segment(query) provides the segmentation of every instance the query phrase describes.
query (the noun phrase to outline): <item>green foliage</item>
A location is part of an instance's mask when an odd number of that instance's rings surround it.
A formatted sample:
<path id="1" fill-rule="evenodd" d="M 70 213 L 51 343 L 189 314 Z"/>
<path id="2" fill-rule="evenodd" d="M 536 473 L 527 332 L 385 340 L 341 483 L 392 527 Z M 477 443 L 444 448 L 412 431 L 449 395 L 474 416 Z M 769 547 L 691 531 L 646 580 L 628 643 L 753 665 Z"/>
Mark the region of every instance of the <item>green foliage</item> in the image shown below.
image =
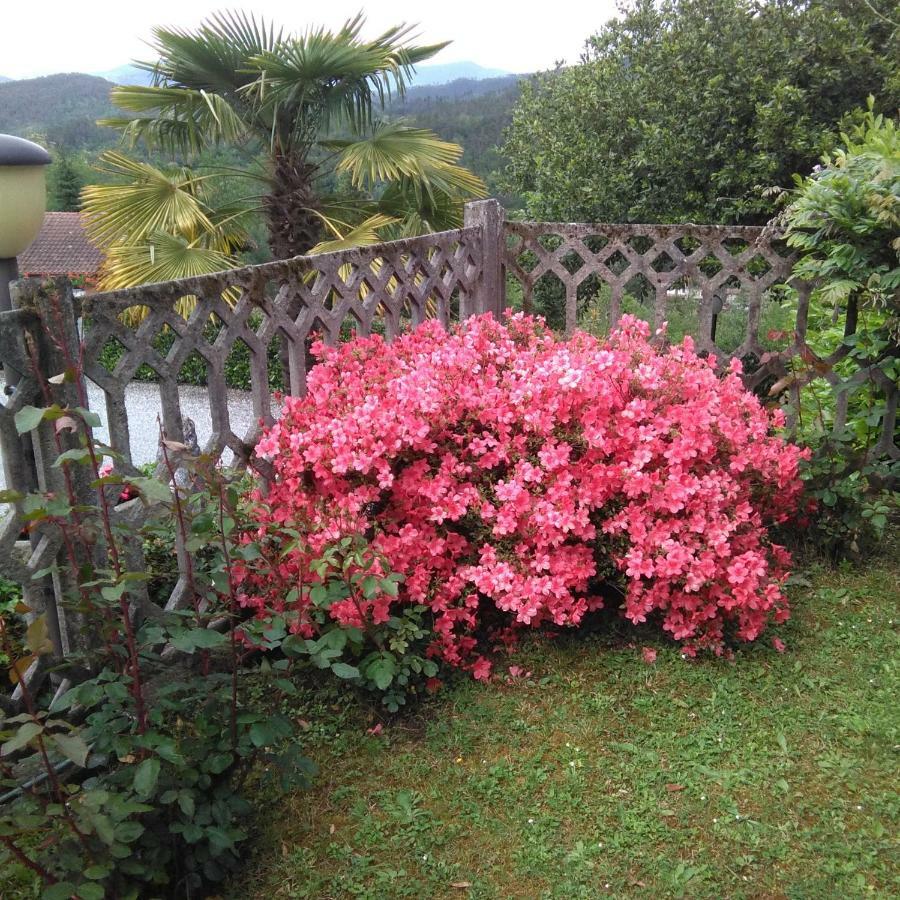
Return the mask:
<path id="1" fill-rule="evenodd" d="M 22 594 L 21 587 L 16 583 L 0 577 L 0 628 L 5 633 L 6 639 L 17 651 L 20 647 L 21 641 L 21 628 L 15 613 L 22 601 Z M 0 645 L 0 666 L 7 665 L 12 661 Z"/>
<path id="2" fill-rule="evenodd" d="M 826 157 L 809 178 L 797 179 L 798 186 L 783 216 L 788 243 L 802 253 L 794 272 L 814 282 L 808 332 L 809 350 L 796 360 L 789 380 L 801 384 L 800 437 L 814 450 L 805 474 L 813 494 L 821 503 L 822 514 L 815 519 L 814 532 L 836 554 L 860 550 L 882 537 L 898 499 L 900 461 L 890 455 L 897 434 L 882 437 L 889 412 L 887 398 L 900 382 L 900 155 L 900 136 L 896 121 L 874 114 L 872 100 L 858 127 L 841 137 L 844 146 Z M 815 378 L 828 371 L 839 377 L 837 391 Z M 836 419 L 836 398 L 841 395 L 848 408 L 844 424 Z"/>
<path id="3" fill-rule="evenodd" d="M 412 88 L 404 99 L 390 108 L 390 115 L 401 117 L 415 126 L 433 131 L 443 139 L 462 146 L 463 152 L 460 163 L 485 180 L 490 195 L 498 198 L 508 210 L 517 209 L 521 204 L 520 198 L 505 191 L 503 181 L 506 160 L 499 148 L 505 130 L 512 122 L 512 112 L 519 95 L 519 76 L 478 80 L 460 79 L 448 84 Z"/>
<path id="4" fill-rule="evenodd" d="M 786 211 L 787 241 L 803 254 L 794 273 L 807 280 L 820 281 L 814 297 L 825 309 L 846 312 L 852 300 L 857 306 L 884 310 L 889 319 L 883 325 L 892 334 L 900 331 L 900 164 L 900 131 L 897 120 L 874 114 L 874 98 L 870 97 L 863 121 L 849 134 L 841 134 L 843 146 L 823 158 L 822 165 L 807 178 L 797 178 L 797 193 Z"/>
<path id="5" fill-rule="evenodd" d="M 76 73 L 67 73 L 0 83 L 0 132 L 45 140 L 51 143 L 79 149 L 94 149 L 115 143 L 115 133 L 96 126 L 96 119 L 113 111 L 110 96 L 111 83 L 99 77 Z"/>
<path id="6" fill-rule="evenodd" d="M 895 28 L 896 8 L 889 0 L 849 4 L 838 0 L 816 3 L 794 0 L 758 3 L 751 0 L 632 0 L 587 43 L 580 63 L 525 81 L 503 152 L 509 157 L 508 188 L 524 197 L 531 218 L 560 221 L 641 222 L 765 222 L 774 209 L 766 188 L 789 186 L 793 172 L 808 171 L 823 152 L 833 145 L 835 123 L 873 94 L 878 109 L 892 111 L 900 104 L 900 83 L 895 62 L 900 54 L 900 29 Z"/>
<path id="7" fill-rule="evenodd" d="M 251 356 L 249 348 L 243 341 L 236 341 L 225 361 L 224 371 L 227 387 L 248 391 L 251 386 Z M 195 352 L 186 359 L 179 373 L 179 383 L 200 386 L 206 385 L 208 376 L 207 363 Z M 278 340 L 273 338 L 267 351 L 269 386 L 272 390 L 285 390 Z M 101 350 L 98 360 L 108 371 L 113 371 L 126 352 L 122 344 L 109 342 Z M 173 330 L 166 328 L 157 333 L 152 340 L 152 345 L 164 359 L 176 341 L 177 335 Z M 135 372 L 135 380 L 145 382 L 156 382 L 159 378 L 156 372 L 143 363 Z M 205 327 L 204 336 L 211 344 L 215 339 L 219 330 L 215 322 L 210 321 Z M 251 315 L 250 326 L 256 328 L 260 323 L 262 317 Z"/>
<path id="8" fill-rule="evenodd" d="M 57 150 L 47 176 L 48 186 L 48 208 L 55 211 L 76 212 L 81 209 L 81 190 L 87 182 L 89 170 L 85 164 L 66 150 Z"/>
<path id="9" fill-rule="evenodd" d="M 5 494 L 4 501 L 20 503 L 31 528 L 56 527 L 70 548 L 71 571 L 60 575 L 70 587 L 66 614 L 81 617 L 84 649 L 66 659 L 82 673 L 76 685 L 52 701 L 24 687 L 25 713 L 0 720 L 0 790 L 13 793 L 0 811 L 0 858 L 5 868 L 27 867 L 44 885 L 43 897 L 193 897 L 208 884 L 224 880 L 239 865 L 249 804 L 242 788 L 248 776 L 275 778 L 280 790 L 306 782 L 314 770 L 293 741 L 294 725 L 274 709 L 292 685 L 274 680 L 242 652 L 236 633 L 241 612 L 229 577 L 233 561 L 252 553 L 243 537 L 255 529 L 241 514 L 246 475 L 221 472 L 211 460 L 182 458 L 189 488 L 171 489 L 175 465 L 167 455 L 184 449 L 165 443 L 169 472 L 161 481 L 148 475 L 128 477 L 98 467 L 104 455 L 118 461 L 115 452 L 92 441 L 89 430 L 98 420 L 85 409 L 24 407 L 15 418 L 20 434 L 65 417 L 81 434 L 78 444 L 60 453 L 55 465 L 64 469 L 84 468 L 106 501 L 86 507 L 73 496 Z M 146 614 L 145 589 L 162 602 L 154 564 L 130 571 L 125 564 L 136 541 L 174 560 L 176 534 L 190 558 L 184 607 Z M 46 618 L 41 614 L 27 627 L 20 650 L 1 627 L 0 639 L 15 681 L 36 658 L 54 653 Z M 120 500 L 124 488 L 148 509 L 143 525 L 110 513 L 110 504 Z M 45 779 L 23 784 L 21 766 L 29 767 L 29 755 L 45 770 Z"/>
<path id="10" fill-rule="evenodd" d="M 333 604 L 355 599 L 360 610 L 363 602 L 379 595 L 396 596 L 402 575 L 388 571 L 386 560 L 374 556 L 366 539 L 348 537 L 326 547 L 310 566 L 320 581 L 310 590 L 310 618 L 318 634 L 313 640 L 289 632 L 289 626 L 283 617 L 267 616 L 266 621 L 244 625 L 244 632 L 252 643 L 269 652 L 280 651 L 289 659 L 304 660 L 316 669 L 327 670 L 370 696 L 377 698 L 392 713 L 407 703 L 408 696 L 423 693 L 427 680 L 437 677 L 439 665 L 426 652 L 434 637 L 426 606 L 410 606 L 381 620 L 370 612 L 364 613 L 357 627 L 345 627 L 335 622 L 329 612 Z M 287 545 L 296 546 L 297 535 Z"/>

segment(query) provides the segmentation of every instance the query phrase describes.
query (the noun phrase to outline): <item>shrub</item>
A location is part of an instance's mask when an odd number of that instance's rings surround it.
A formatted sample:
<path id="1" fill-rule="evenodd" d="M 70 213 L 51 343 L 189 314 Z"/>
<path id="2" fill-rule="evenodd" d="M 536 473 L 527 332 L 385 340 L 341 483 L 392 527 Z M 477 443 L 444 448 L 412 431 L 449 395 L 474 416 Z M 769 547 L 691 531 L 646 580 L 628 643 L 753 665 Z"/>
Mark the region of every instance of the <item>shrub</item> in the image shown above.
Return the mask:
<path id="1" fill-rule="evenodd" d="M 327 670 L 349 682 L 366 695 L 378 698 L 389 711 L 394 712 L 404 705 L 408 696 L 434 685 L 438 670 L 437 663 L 426 654 L 434 635 L 426 620 L 427 606 L 406 604 L 385 616 L 367 602 L 378 596 L 397 596 L 403 576 L 390 570 L 387 560 L 375 552 L 361 536 L 348 536 L 324 547 L 320 555 L 313 559 L 309 546 L 304 547 L 310 571 L 316 575 L 316 584 L 310 587 L 306 611 L 308 627 L 290 635 L 291 614 L 285 614 L 283 601 L 267 612 L 263 620 L 245 622 L 241 627 L 242 637 L 248 646 L 283 654 L 291 662 L 308 663 L 318 669 Z M 301 537 L 277 530 L 268 534 L 269 542 L 290 536 L 290 552 L 294 552 Z M 292 586 L 282 598 L 290 605 L 300 594 L 299 588 Z M 337 622 L 332 615 L 332 608 L 356 609 L 356 615 L 343 614 Z"/>
<path id="2" fill-rule="evenodd" d="M 261 539 L 280 550 L 272 563 L 238 568 L 239 602 L 265 618 L 273 608 L 291 614 L 290 628 L 310 640 L 321 630 L 314 600 L 322 579 L 310 565 L 331 542 L 363 534 L 390 571 L 404 575 L 395 592 L 379 591 L 331 603 L 328 617 L 346 626 L 385 622 L 410 605 L 428 607 L 434 632 L 429 654 L 487 678 L 491 662 L 479 652 L 479 638 L 508 641 L 522 628 L 578 625 L 586 614 L 614 601 L 632 623 L 655 619 L 692 654 L 699 646 L 721 651 L 727 639 L 754 640 L 770 618 L 787 619 L 789 606 L 781 590 L 790 556 L 768 538 L 767 525 L 787 520 L 799 502 L 798 449 L 771 433 L 784 422 L 780 411 L 770 414 L 741 386 L 738 363 L 723 377 L 694 351 L 690 339 L 661 353 L 651 346 L 648 325 L 627 317 L 605 344 L 584 333 L 560 341 L 537 320 L 516 314 L 504 326 L 489 316 L 471 319 L 448 334 L 431 321 L 388 346 L 378 335 L 333 348 L 315 347 L 321 362 L 310 374 L 307 397 L 286 399 L 283 417 L 261 439 L 256 453 L 273 464 L 275 479 L 266 498 L 257 497 Z M 282 543 L 284 533 L 308 533 L 308 543 Z"/>
<path id="3" fill-rule="evenodd" d="M 799 438 L 814 450 L 802 473 L 822 507 L 812 534 L 836 556 L 861 550 L 883 536 L 892 507 L 896 509 L 900 464 L 894 452 L 895 435 L 880 441 L 883 430 L 895 423 L 888 396 L 895 394 L 900 377 L 900 131 L 895 120 L 874 115 L 871 102 L 853 134 L 842 134 L 844 147 L 827 156 L 808 178 L 797 178 L 798 185 L 783 215 L 788 244 L 800 252 L 795 274 L 816 283 L 810 302 L 807 352 L 795 359 L 789 379 L 800 383 Z M 836 417 L 838 395 L 842 394 L 848 412 L 842 425 Z M 823 373 L 831 378 L 838 390 L 820 380 Z"/>
<path id="4" fill-rule="evenodd" d="M 81 621 L 77 648 L 70 648 L 64 660 L 54 659 L 48 619 L 37 610 L 21 641 L 10 632 L 7 611 L 0 605 L 0 651 L 10 662 L 10 678 L 20 683 L 25 711 L 10 717 L 0 713 L 0 863 L 6 876 L 41 881 L 45 898 L 191 897 L 225 878 L 240 864 L 248 810 L 246 778 L 279 777 L 283 789 L 306 781 L 314 767 L 300 755 L 294 722 L 253 701 L 248 682 L 274 706 L 293 692 L 288 661 L 257 667 L 235 636 L 238 608 L 229 575 L 234 559 L 254 557 L 254 544 L 241 538 L 250 529 L 238 501 L 246 490 L 244 474 L 220 471 L 209 459 L 186 457 L 183 446 L 164 441 L 169 472 L 160 480 L 146 476 L 126 477 L 99 461 L 105 456 L 118 463 L 118 454 L 93 440 L 90 428 L 100 423 L 88 409 L 24 407 L 15 418 L 21 434 L 65 415 L 79 439 L 55 461 L 70 477 L 80 468 L 98 491 L 97 505 L 80 504 L 67 476 L 65 494 L 2 492 L 0 502 L 22 504 L 30 528 L 55 528 L 62 536 L 69 566 L 60 565 L 66 612 Z M 182 571 L 186 608 L 152 608 L 141 590 L 162 603 L 169 598 L 154 567 L 163 564 L 163 582 L 169 582 L 177 537 L 190 556 L 191 567 Z M 41 656 L 78 683 L 59 696 L 31 688 L 20 677 Z M 112 513 L 112 506 L 131 496 L 130 504 L 146 504 L 146 516 Z M 188 485 L 172 489 L 174 451 L 189 474 Z M 134 571 L 134 546 L 154 549 Z"/>

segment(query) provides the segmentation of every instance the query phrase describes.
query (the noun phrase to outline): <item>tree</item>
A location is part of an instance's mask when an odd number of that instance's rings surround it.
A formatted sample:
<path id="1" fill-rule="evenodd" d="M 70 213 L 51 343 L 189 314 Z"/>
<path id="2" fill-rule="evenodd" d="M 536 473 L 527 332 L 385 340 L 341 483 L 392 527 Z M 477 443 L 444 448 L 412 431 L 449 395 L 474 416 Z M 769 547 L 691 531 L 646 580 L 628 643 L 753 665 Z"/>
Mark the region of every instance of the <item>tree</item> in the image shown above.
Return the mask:
<path id="1" fill-rule="evenodd" d="M 152 86 L 124 86 L 113 89 L 112 101 L 130 116 L 102 121 L 121 130 L 126 139 L 190 158 L 215 146 L 237 146 L 251 161 L 249 166 L 200 174 L 186 170 L 176 179 L 180 190 L 168 198 L 158 191 L 150 193 L 163 205 L 176 196 L 187 204 L 183 189 L 197 200 L 199 187 L 210 179 L 241 178 L 263 182 L 261 206 L 266 221 L 270 248 L 275 258 L 286 258 L 321 247 L 363 242 L 451 227 L 461 222 L 463 200 L 484 194 L 482 181 L 457 164 L 463 149 L 424 130 L 380 122 L 376 115 L 394 95 L 402 95 L 416 64 L 432 56 L 445 45 L 414 46 L 408 26 L 394 27 L 372 41 L 360 37 L 364 21 L 359 15 L 334 33 L 317 28 L 295 37 L 243 13 L 219 13 L 193 31 L 155 28 L 153 45 L 159 60 L 141 65 L 152 73 Z M 163 221 L 148 209 L 148 191 L 132 190 L 148 173 L 134 172 L 138 181 L 110 190 L 89 192 L 86 205 L 93 234 L 101 240 L 139 243 L 149 235 L 144 220 Z M 149 182 L 159 187 L 159 169 Z"/>
<path id="2" fill-rule="evenodd" d="M 51 173 L 51 187 L 49 204 L 53 210 L 65 212 L 78 212 L 81 207 L 81 191 L 85 184 L 85 180 L 80 172 L 76 168 L 69 154 L 65 152 L 60 152 Z"/>
<path id="3" fill-rule="evenodd" d="M 525 84 L 505 142 L 510 190 L 524 194 L 529 213 L 536 218 L 591 221 L 695 221 L 760 223 L 770 218 L 774 204 L 767 188 L 790 186 L 792 173 L 809 170 L 836 141 L 839 120 L 874 94 L 877 110 L 893 111 L 900 100 L 900 28 L 890 0 L 820 0 L 632 0 L 587 43 L 579 65 L 546 73 Z"/>

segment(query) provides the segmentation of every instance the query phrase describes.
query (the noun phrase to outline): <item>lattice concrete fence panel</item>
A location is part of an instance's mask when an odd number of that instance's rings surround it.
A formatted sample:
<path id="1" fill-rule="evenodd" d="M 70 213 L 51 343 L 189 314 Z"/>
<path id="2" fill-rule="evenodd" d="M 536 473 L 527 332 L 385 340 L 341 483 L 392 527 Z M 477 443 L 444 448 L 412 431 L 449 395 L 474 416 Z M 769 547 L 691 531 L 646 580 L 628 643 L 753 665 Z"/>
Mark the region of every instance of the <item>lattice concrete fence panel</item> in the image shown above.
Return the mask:
<path id="1" fill-rule="evenodd" d="M 259 425 L 240 435 L 232 425 L 225 376 L 225 362 L 238 341 L 249 349 L 251 391 L 255 419 L 269 425 L 273 420 L 268 349 L 273 340 L 278 342 L 287 371 L 286 392 L 300 396 L 305 390 L 309 346 L 316 335 L 331 346 L 355 334 L 381 333 L 389 340 L 433 314 L 446 325 L 473 312 L 473 295 L 480 273 L 481 235 L 477 229 L 463 229 L 346 252 L 304 257 L 159 285 L 86 297 L 81 305 L 85 324 L 85 376 L 103 389 L 112 445 L 131 460 L 125 390 L 143 364 L 153 370 L 159 378 L 164 430 L 171 439 L 184 440 L 184 426 L 177 387 L 180 370 L 193 353 L 206 363 L 213 434 L 203 451 L 217 456 L 229 448 L 237 460 L 248 461 L 258 437 Z M 119 342 L 125 350 L 112 373 L 100 363 L 101 352 L 109 340 Z M 165 358 L 153 348 L 153 339 L 168 328 L 177 336 Z M 146 317 L 135 327 L 127 326 L 128 314 L 146 306 Z M 186 319 L 178 307 L 187 297 L 194 307 Z M 210 322 L 216 334 L 209 342 Z"/>

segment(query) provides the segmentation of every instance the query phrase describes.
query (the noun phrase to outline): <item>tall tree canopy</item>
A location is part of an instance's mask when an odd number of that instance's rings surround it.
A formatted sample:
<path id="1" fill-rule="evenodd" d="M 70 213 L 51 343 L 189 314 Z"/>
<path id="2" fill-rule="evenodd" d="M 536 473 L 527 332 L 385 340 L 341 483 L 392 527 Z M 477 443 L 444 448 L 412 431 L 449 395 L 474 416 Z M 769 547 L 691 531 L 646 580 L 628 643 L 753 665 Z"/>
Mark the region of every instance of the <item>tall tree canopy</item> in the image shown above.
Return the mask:
<path id="1" fill-rule="evenodd" d="M 152 86 L 121 86 L 112 91 L 113 102 L 128 115 L 102 122 L 121 130 L 125 138 L 188 160 L 217 146 L 236 147 L 247 153 L 248 165 L 238 169 L 197 171 L 146 166 L 113 151 L 102 157 L 107 173 L 124 176 L 119 183 L 88 188 L 84 206 L 94 237 L 110 249 L 105 286 L 124 286 L 166 271 L 196 274 L 197 268 L 220 264 L 240 245 L 242 209 L 231 201 L 224 210 L 215 205 L 224 192 L 212 189 L 211 182 L 231 177 L 262 184 L 256 200 L 265 215 L 271 252 L 277 259 L 320 249 L 452 227 L 461 221 L 463 200 L 484 194 L 483 182 L 457 163 L 463 150 L 426 130 L 379 121 L 379 114 L 392 96 L 403 95 L 416 64 L 434 55 L 445 45 L 415 46 L 409 26 L 398 26 L 369 41 L 360 36 L 365 21 L 359 15 L 336 32 L 313 28 L 300 35 L 288 34 L 245 13 L 218 13 L 194 31 L 154 28 L 155 61 L 141 65 L 152 73 Z M 253 198 L 244 197 L 243 211 L 253 207 Z"/>
<path id="2" fill-rule="evenodd" d="M 839 120 L 874 95 L 876 110 L 895 111 L 900 100 L 900 9 L 893 0 L 633 0 L 620 7 L 620 14 L 587 42 L 580 64 L 538 76 L 525 85 L 505 142 L 510 190 L 525 195 L 529 213 L 536 218 L 591 221 L 653 221 L 762 222 L 771 216 L 773 203 L 768 188 L 789 186 L 794 172 L 807 172 L 836 141 Z"/>

